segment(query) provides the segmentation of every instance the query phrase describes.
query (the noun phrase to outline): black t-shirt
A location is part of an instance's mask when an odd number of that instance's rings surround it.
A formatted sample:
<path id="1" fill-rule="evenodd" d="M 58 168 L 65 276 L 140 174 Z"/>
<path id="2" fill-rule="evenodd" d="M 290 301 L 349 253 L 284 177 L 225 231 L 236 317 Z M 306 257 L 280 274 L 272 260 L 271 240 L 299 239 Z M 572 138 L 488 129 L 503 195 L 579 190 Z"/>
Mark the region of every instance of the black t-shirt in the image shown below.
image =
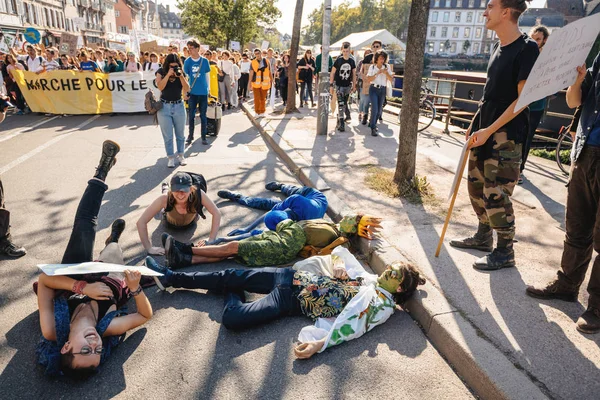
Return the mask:
<path id="1" fill-rule="evenodd" d="M 280 84 L 281 85 L 285 84 L 287 86 L 288 79 L 287 72 L 287 67 L 281 66 L 277 68 L 278 69 Z"/>
<path id="2" fill-rule="evenodd" d="M 161 99 L 168 101 L 176 101 L 182 99 L 182 91 L 183 87 L 179 77 L 175 77 L 174 75 L 169 78 L 169 80 L 161 93 Z M 155 74 L 160 74 L 163 79 L 167 75 L 161 67 Z"/>
<path id="3" fill-rule="evenodd" d="M 313 76 L 313 70 L 309 68 L 307 69 L 303 69 L 299 71 L 299 78 L 304 81 L 311 80 Z M 316 68 L 315 62 L 312 58 L 307 61 L 305 57 L 304 57 L 298 62 L 297 67 L 309 65 L 313 67 L 314 68 Z"/>
<path id="4" fill-rule="evenodd" d="M 352 73 L 356 66 L 354 59 L 350 57 L 346 60 L 341 56 L 336 59 L 336 60 L 333 66 L 336 70 L 334 78 L 336 86 L 341 87 L 346 87 L 351 86 L 352 82 Z"/>
<path id="5" fill-rule="evenodd" d="M 500 46 L 499 41 L 495 44 L 488 64 L 486 84 L 484 88 L 483 101 L 480 111 L 478 128 L 485 128 L 489 126 L 506 111 L 509 106 L 518 98 L 518 83 L 527 79 L 539 54 L 539 50 L 535 41 L 524 34 L 509 45 Z M 513 140 L 518 143 L 522 143 L 528 132 L 528 124 L 529 114 L 527 108 L 504 127 L 508 134 L 508 139 Z M 486 145 L 491 145 L 492 140 L 487 140 Z"/>
<path id="6" fill-rule="evenodd" d="M 373 64 L 373 58 L 374 54 L 372 53 L 364 57 L 363 61 L 363 65 Z"/>

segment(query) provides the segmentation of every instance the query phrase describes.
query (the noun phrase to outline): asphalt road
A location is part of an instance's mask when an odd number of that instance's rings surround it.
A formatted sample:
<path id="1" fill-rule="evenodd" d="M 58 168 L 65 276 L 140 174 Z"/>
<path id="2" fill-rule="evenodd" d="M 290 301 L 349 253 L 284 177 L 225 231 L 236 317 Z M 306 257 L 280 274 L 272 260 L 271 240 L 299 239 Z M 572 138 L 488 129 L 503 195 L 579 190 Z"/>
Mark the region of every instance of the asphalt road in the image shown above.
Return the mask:
<path id="1" fill-rule="evenodd" d="M 386 323 L 364 337 L 329 350 L 306 361 L 295 360 L 292 351 L 298 332 L 312 321 L 303 317 L 286 318 L 271 324 L 239 333 L 229 332 L 220 324 L 223 305 L 222 297 L 202 290 L 182 290 L 163 293 L 153 288 L 145 290 L 154 308 L 154 318 L 145 325 L 131 332 L 96 376 L 84 382 L 47 379 L 34 363 L 35 345 L 40 335 L 38 311 L 32 285 L 38 273 L 36 264 L 59 262 L 67 242 L 78 201 L 98 162 L 102 141 L 111 139 L 120 143 L 122 150 L 107 180 L 109 189 L 105 195 L 99 219 L 96 254 L 100 251 L 113 219 L 124 218 L 128 224 L 121 241 L 127 263 L 140 264 L 145 256 L 135 229 L 135 222 L 146 206 L 160 194 L 160 185 L 175 171 L 167 168 L 161 134 L 148 115 L 46 117 L 30 115 L 9 117 L 0 127 L 0 172 L 7 195 L 7 208 L 11 211 L 14 241 L 27 247 L 28 255 L 18 260 L 0 259 L 0 398 L 126 398 L 321 399 L 344 398 L 369 399 L 460 399 L 474 397 L 405 312 L 398 312 Z M 189 165 L 178 169 L 200 172 L 207 178 L 209 195 L 216 201 L 223 214 L 221 235 L 252 220 L 260 213 L 216 199 L 216 190 L 228 188 L 255 195 L 268 195 L 263 183 L 275 179 L 292 183 L 296 180 L 263 141 L 244 115 L 237 112 L 225 115 L 221 134 L 206 147 L 198 143 L 186 149 Z M 200 220 L 196 227 L 173 233 L 180 240 L 207 238 L 210 222 Z M 154 245 L 158 245 L 164 228 L 160 220 L 153 220 L 149 228 Z M 195 267 L 189 270 L 215 270 L 238 266 L 233 261 Z"/>

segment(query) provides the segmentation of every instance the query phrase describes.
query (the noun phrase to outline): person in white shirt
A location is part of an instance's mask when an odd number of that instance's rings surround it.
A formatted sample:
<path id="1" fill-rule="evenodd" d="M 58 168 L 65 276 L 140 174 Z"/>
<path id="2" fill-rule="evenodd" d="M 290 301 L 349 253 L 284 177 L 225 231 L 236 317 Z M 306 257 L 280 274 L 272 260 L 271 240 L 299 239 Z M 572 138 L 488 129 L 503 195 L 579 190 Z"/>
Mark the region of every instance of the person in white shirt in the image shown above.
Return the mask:
<path id="1" fill-rule="evenodd" d="M 46 57 L 47 57 L 43 64 L 43 70 L 46 72 L 51 72 L 60 69 L 60 66 L 57 59 L 56 55 L 56 51 L 53 49 L 48 49 L 46 52 Z"/>
<path id="2" fill-rule="evenodd" d="M 20 56 L 15 53 L 13 48 L 11 51 L 12 55 L 19 61 L 23 61 L 26 62 L 28 71 L 38 73 L 42 72 L 44 69 L 44 64 L 45 60 L 40 55 L 39 57 L 35 49 L 32 45 L 27 45 L 26 49 L 28 54 Z"/>
<path id="3" fill-rule="evenodd" d="M 235 62 L 235 58 L 231 57 L 230 60 L 232 63 L 232 89 L 230 95 L 231 104 L 234 108 L 238 107 L 238 83 L 241 76 L 240 68 L 238 66 Z"/>
<path id="4" fill-rule="evenodd" d="M 383 104 L 385 99 L 387 83 L 392 81 L 393 73 L 390 65 L 386 64 L 388 56 L 384 50 L 378 50 L 374 56 L 374 62 L 369 68 L 367 75 L 366 80 L 369 85 L 369 94 L 371 105 L 371 112 L 369 124 L 372 136 L 378 136 L 377 131 L 377 123 L 379 116 L 382 112 Z"/>
<path id="5" fill-rule="evenodd" d="M 106 62 L 104 57 L 104 53 L 102 50 L 98 49 L 95 52 L 96 59 L 95 60 L 96 64 L 97 64 L 101 71 L 104 71 L 104 66 L 105 68 Z"/>
<path id="6" fill-rule="evenodd" d="M 144 62 L 143 70 L 146 71 L 150 71 L 154 73 L 156 73 L 161 67 L 161 66 L 158 61 L 158 55 L 154 52 L 150 54 L 150 61 L 145 63 Z"/>
<path id="7" fill-rule="evenodd" d="M 233 84 L 233 64 L 230 60 L 229 62 L 230 54 L 228 51 L 223 51 L 221 61 L 219 61 L 218 66 L 221 71 L 219 81 L 219 99 L 224 108 L 227 104 L 227 109 L 231 109 L 231 95 Z"/>
<path id="8" fill-rule="evenodd" d="M 247 53 L 242 54 L 242 59 L 240 63 L 240 70 L 241 76 L 238 85 L 238 96 L 242 98 L 242 100 L 247 100 L 247 95 L 249 83 L 249 76 L 251 65 L 251 61 L 250 61 Z"/>

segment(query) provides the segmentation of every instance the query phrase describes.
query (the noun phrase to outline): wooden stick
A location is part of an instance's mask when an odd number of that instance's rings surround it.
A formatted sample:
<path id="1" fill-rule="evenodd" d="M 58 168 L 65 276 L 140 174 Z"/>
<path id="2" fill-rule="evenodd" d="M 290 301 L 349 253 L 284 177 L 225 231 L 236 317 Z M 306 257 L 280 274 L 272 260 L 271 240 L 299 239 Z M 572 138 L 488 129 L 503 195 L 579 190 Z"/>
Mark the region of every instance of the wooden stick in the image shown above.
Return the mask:
<path id="1" fill-rule="evenodd" d="M 463 160 L 462 164 L 460 168 L 459 174 L 453 194 L 451 200 L 448 210 L 446 219 L 443 228 L 436 251 L 435 257 L 439 257 L 439 255 L 444 239 L 446 231 L 450 221 L 455 201 L 457 196 L 464 171 L 469 156 L 470 148 L 466 153 Z"/>

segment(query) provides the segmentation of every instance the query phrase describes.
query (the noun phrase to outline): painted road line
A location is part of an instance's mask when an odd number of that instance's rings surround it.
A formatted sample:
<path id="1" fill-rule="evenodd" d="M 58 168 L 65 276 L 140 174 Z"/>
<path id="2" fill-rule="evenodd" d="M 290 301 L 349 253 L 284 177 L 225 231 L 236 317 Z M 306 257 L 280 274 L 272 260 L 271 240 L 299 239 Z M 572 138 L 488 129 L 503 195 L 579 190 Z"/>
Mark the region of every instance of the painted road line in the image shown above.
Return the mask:
<path id="1" fill-rule="evenodd" d="M 26 154 L 18 158 L 0 169 L 0 175 L 4 174 L 10 170 L 31 158 L 54 144 L 78 131 L 85 126 L 89 124 L 100 117 L 102 115 L 94 115 L 94 116 L 86 120 L 71 130 L 66 132 L 66 133 L 56 137 L 48 142 L 38 147 Z"/>
<path id="2" fill-rule="evenodd" d="M 57 115 L 50 118 L 45 119 L 34 124 L 30 126 L 28 126 L 14 133 L 10 134 L 6 136 L 0 137 L 0 142 L 2 142 L 13 138 L 23 133 L 28 132 L 38 127 L 55 119 L 60 117 L 61 116 Z"/>

